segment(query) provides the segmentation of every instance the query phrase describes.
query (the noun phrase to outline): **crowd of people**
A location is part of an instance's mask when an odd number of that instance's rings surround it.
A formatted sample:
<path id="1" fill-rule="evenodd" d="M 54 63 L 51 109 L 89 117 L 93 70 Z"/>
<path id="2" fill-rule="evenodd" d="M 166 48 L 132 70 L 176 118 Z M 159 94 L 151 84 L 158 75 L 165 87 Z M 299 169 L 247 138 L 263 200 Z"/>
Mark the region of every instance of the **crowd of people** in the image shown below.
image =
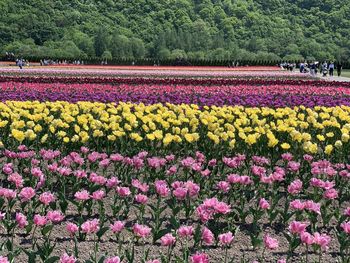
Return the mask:
<path id="1" fill-rule="evenodd" d="M 339 62 L 336 63 L 332 61 L 329 64 L 326 60 L 322 63 L 315 61 L 316 62 L 308 63 L 306 62 L 300 63 L 299 67 L 300 73 L 309 73 L 314 77 L 316 77 L 319 72 L 323 77 L 327 77 L 328 75 L 333 78 L 334 74 L 335 69 L 339 78 L 340 77 L 342 72 L 342 68 L 343 68 L 342 64 Z"/>

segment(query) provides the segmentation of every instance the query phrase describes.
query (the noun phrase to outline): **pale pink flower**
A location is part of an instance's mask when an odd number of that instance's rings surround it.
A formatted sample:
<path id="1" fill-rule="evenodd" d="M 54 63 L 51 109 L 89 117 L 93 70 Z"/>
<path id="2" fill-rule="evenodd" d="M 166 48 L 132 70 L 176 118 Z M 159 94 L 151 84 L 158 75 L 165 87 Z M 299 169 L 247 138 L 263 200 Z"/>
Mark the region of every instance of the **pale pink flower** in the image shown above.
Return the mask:
<path id="1" fill-rule="evenodd" d="M 261 198 L 259 202 L 259 207 L 264 210 L 266 210 L 270 209 L 270 205 L 266 199 L 262 198 Z"/>
<path id="2" fill-rule="evenodd" d="M 69 222 L 66 225 L 66 229 L 72 237 L 73 236 L 74 236 L 75 233 L 78 232 L 79 228 L 76 224 Z"/>
<path id="3" fill-rule="evenodd" d="M 219 240 L 221 245 L 226 246 L 230 245 L 232 242 L 234 238 L 232 232 L 226 232 L 228 233 L 220 234 L 218 237 Z"/>
<path id="4" fill-rule="evenodd" d="M 323 195 L 324 198 L 329 199 L 334 199 L 338 198 L 338 191 L 332 188 L 333 189 L 326 190 Z"/>
<path id="5" fill-rule="evenodd" d="M 53 223 L 60 223 L 62 220 L 63 222 L 64 216 L 61 211 L 56 210 L 54 211 L 49 211 L 46 216 L 48 220 L 49 220 Z"/>
<path id="6" fill-rule="evenodd" d="M 344 210 L 344 215 L 350 217 L 350 207 L 349 207 Z"/>
<path id="7" fill-rule="evenodd" d="M 212 159 L 208 162 L 208 166 L 211 167 L 212 167 L 216 166 L 217 162 L 217 160 L 216 159 Z"/>
<path id="8" fill-rule="evenodd" d="M 209 246 L 213 244 L 215 240 L 214 234 L 206 227 L 204 227 L 202 233 L 201 237 L 204 243 L 204 244 Z"/>
<path id="9" fill-rule="evenodd" d="M 290 204 L 290 208 L 291 208 L 295 210 L 303 210 L 305 207 L 304 203 L 298 199 L 297 200 L 291 201 Z"/>
<path id="10" fill-rule="evenodd" d="M 3 256 L 0 256 L 0 263 L 10 263 L 7 257 Z"/>
<path id="11" fill-rule="evenodd" d="M 87 234 L 94 233 L 98 232 L 100 228 L 99 223 L 99 219 L 94 219 L 92 220 L 88 220 L 81 225 L 82 232 Z"/>
<path id="12" fill-rule="evenodd" d="M 170 191 L 170 190 L 167 184 L 164 180 L 159 180 L 155 181 L 155 186 L 157 194 L 161 196 L 162 197 L 167 197 L 169 195 Z"/>
<path id="13" fill-rule="evenodd" d="M 217 183 L 217 188 L 223 192 L 226 193 L 230 190 L 230 184 L 228 182 L 224 181 L 221 181 Z"/>
<path id="14" fill-rule="evenodd" d="M 133 231 L 135 235 L 141 238 L 145 238 L 150 235 L 151 231 L 151 228 L 147 226 L 138 224 L 135 224 L 133 227 Z"/>
<path id="15" fill-rule="evenodd" d="M 117 221 L 115 222 L 113 223 L 115 224 L 110 225 L 110 228 L 113 233 L 119 233 L 123 230 L 125 226 L 125 222 L 121 221 Z"/>
<path id="16" fill-rule="evenodd" d="M 120 182 L 117 177 L 112 177 L 109 179 L 107 179 L 106 186 L 111 189 L 112 188 L 116 187 Z"/>
<path id="17" fill-rule="evenodd" d="M 105 192 L 102 190 L 98 190 L 94 192 L 93 191 L 92 197 L 91 195 L 92 199 L 97 200 L 102 200 L 105 196 Z"/>
<path id="18" fill-rule="evenodd" d="M 186 198 L 188 192 L 187 188 L 181 187 L 176 188 L 174 191 L 173 189 L 173 194 L 178 200 L 182 200 Z"/>
<path id="19" fill-rule="evenodd" d="M 36 226 L 45 226 L 47 223 L 47 218 L 45 216 L 37 215 L 39 214 L 35 215 L 33 221 Z"/>
<path id="20" fill-rule="evenodd" d="M 314 234 L 314 243 L 320 246 L 321 249 L 326 250 L 328 249 L 328 246 L 331 240 L 331 237 L 325 234 L 321 234 L 317 232 L 315 233 Z"/>
<path id="21" fill-rule="evenodd" d="M 300 234 L 300 238 L 303 244 L 308 245 L 312 245 L 314 242 L 314 238 L 310 233 L 306 232 L 301 232 Z"/>
<path id="22" fill-rule="evenodd" d="M 130 189 L 128 188 L 130 187 L 117 187 L 117 192 L 120 197 L 126 197 L 130 195 L 131 193 Z"/>
<path id="23" fill-rule="evenodd" d="M 308 222 L 302 222 L 296 221 L 292 221 L 289 226 L 289 229 L 292 234 L 302 234 L 300 233 L 305 232 L 306 229 L 309 224 Z"/>
<path id="24" fill-rule="evenodd" d="M 0 221 L 4 219 L 6 214 L 4 211 L 3 214 L 0 210 Z"/>
<path id="25" fill-rule="evenodd" d="M 206 169 L 200 172 L 203 177 L 209 177 L 211 173 L 212 172 L 208 169 Z"/>
<path id="26" fill-rule="evenodd" d="M 177 230 L 177 234 L 181 237 L 189 237 L 193 235 L 194 231 L 194 230 L 193 226 L 179 226 L 181 227 Z"/>
<path id="27" fill-rule="evenodd" d="M 60 258 L 60 263 L 76 263 L 77 261 L 77 260 L 74 256 L 70 256 L 66 253 L 64 253 Z"/>
<path id="28" fill-rule="evenodd" d="M 303 185 L 302 181 L 298 179 L 294 181 L 288 186 L 288 192 L 293 195 L 296 194 L 300 193 L 302 189 Z"/>
<path id="29" fill-rule="evenodd" d="M 17 214 L 16 212 L 16 221 L 20 229 L 21 228 L 25 228 L 28 224 L 27 217 L 23 214 L 18 212 Z"/>
<path id="30" fill-rule="evenodd" d="M 113 257 L 107 258 L 104 260 L 104 263 L 120 263 L 121 261 L 119 257 L 117 256 Z"/>
<path id="31" fill-rule="evenodd" d="M 6 174 L 9 175 L 13 173 L 13 164 L 11 163 L 6 163 L 8 164 L 4 164 L 3 167 L 2 171 Z"/>
<path id="32" fill-rule="evenodd" d="M 286 259 L 280 259 L 276 262 L 279 263 L 287 263 Z"/>
<path id="33" fill-rule="evenodd" d="M 171 166 L 166 172 L 166 175 L 171 176 L 169 175 L 174 175 L 177 171 L 177 167 L 175 165 Z"/>
<path id="34" fill-rule="evenodd" d="M 197 196 L 200 190 L 200 189 L 199 185 L 191 181 L 186 181 L 184 185 L 185 187 L 188 191 L 189 196 L 192 197 Z"/>
<path id="35" fill-rule="evenodd" d="M 26 202 L 32 199 L 35 195 L 35 190 L 31 187 L 25 187 L 20 191 L 19 195 L 21 199 L 22 202 Z"/>
<path id="36" fill-rule="evenodd" d="M 295 172 L 299 171 L 300 167 L 300 163 L 298 162 L 293 161 L 289 161 L 287 165 L 287 169 L 290 171 Z"/>
<path id="37" fill-rule="evenodd" d="M 290 153 L 285 153 L 281 155 L 281 157 L 283 160 L 290 161 L 293 159 L 293 155 Z"/>
<path id="38" fill-rule="evenodd" d="M 170 233 L 169 233 L 165 235 L 161 238 L 161 245 L 164 246 L 173 246 L 175 244 L 176 240 L 176 238 Z"/>
<path id="39" fill-rule="evenodd" d="M 136 196 L 135 194 L 135 201 L 138 203 L 142 204 L 146 204 L 148 200 L 148 197 L 145 195 L 141 194 L 137 194 Z"/>
<path id="40" fill-rule="evenodd" d="M 46 205 L 46 206 L 50 204 L 50 203 L 55 201 L 55 196 L 50 192 L 46 192 L 42 193 L 39 197 L 39 201 L 45 205 Z"/>
<path id="41" fill-rule="evenodd" d="M 265 247 L 271 250 L 274 250 L 278 248 L 279 246 L 278 240 L 274 238 L 273 238 L 267 234 L 266 234 L 263 239 Z"/>
<path id="42" fill-rule="evenodd" d="M 350 234 L 350 222 L 343 222 L 341 225 L 341 227 L 344 231 L 345 233 Z"/>
<path id="43" fill-rule="evenodd" d="M 197 252 L 195 255 L 191 256 L 191 263 L 209 263 L 209 259 L 208 255 L 204 254 L 206 253 L 201 253 Z"/>
<path id="44" fill-rule="evenodd" d="M 10 174 L 8 178 L 6 179 L 10 182 L 14 183 L 17 189 L 18 188 L 22 188 L 23 186 L 23 180 L 22 176 L 17 173 L 13 173 L 11 174 Z"/>

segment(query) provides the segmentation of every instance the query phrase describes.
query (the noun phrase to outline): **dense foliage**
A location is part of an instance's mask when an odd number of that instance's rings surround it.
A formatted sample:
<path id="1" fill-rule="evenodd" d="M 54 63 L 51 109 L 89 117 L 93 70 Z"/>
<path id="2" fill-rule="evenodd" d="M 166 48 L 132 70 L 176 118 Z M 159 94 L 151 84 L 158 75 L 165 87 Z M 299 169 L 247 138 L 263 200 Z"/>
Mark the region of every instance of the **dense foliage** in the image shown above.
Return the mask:
<path id="1" fill-rule="evenodd" d="M 149 57 L 158 58 L 241 59 L 277 60 L 282 59 L 337 59 L 348 60 L 350 49 L 350 2 L 339 0 L 316 1 L 268 0 L 245 1 L 241 0 L 136 0 L 132 1 L 122 0 L 117 1 L 107 0 L 96 1 L 90 0 L 4 0 L 0 2 L 0 52 L 8 51 L 24 56 L 77 57 L 113 57 L 132 58 Z"/>

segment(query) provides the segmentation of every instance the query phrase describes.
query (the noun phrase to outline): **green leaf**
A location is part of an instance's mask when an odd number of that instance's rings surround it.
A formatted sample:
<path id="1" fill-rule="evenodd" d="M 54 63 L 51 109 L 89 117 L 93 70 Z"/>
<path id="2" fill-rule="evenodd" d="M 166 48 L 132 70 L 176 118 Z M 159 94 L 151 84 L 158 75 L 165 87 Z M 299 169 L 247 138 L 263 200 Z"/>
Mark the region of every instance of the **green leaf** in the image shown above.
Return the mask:
<path id="1" fill-rule="evenodd" d="M 57 262 L 60 258 L 58 256 L 54 256 L 52 257 L 51 257 L 43 262 L 47 263 L 52 263 Z"/>
<path id="2" fill-rule="evenodd" d="M 108 232 L 109 227 L 104 227 L 100 229 L 97 233 L 97 237 L 100 239 L 106 232 L 107 230 Z"/>
<path id="3" fill-rule="evenodd" d="M 48 225 L 44 227 L 41 232 L 43 236 L 47 236 L 45 235 L 53 229 L 53 225 Z"/>
<path id="4" fill-rule="evenodd" d="M 163 230 L 159 230 L 156 234 L 155 232 L 154 238 L 153 242 L 154 240 L 154 242 L 161 238 L 162 237 L 166 234 L 172 231 L 169 229 L 161 229 Z"/>

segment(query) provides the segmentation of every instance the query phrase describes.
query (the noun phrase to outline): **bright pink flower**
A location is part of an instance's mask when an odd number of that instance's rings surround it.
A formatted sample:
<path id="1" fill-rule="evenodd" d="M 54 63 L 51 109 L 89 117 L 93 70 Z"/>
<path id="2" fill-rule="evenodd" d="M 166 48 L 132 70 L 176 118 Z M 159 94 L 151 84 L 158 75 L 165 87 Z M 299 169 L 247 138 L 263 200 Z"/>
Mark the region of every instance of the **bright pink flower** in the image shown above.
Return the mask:
<path id="1" fill-rule="evenodd" d="M 11 163 L 6 163 L 8 164 L 4 164 L 3 169 L 2 169 L 5 174 L 9 175 L 13 173 L 13 164 Z"/>
<path id="2" fill-rule="evenodd" d="M 216 166 L 217 162 L 217 160 L 216 159 L 212 159 L 208 162 L 208 166 L 211 167 L 212 167 Z"/>
<path id="3" fill-rule="evenodd" d="M 46 216 L 48 220 L 49 220 L 53 223 L 60 223 L 62 220 L 63 222 L 64 216 L 61 212 L 62 211 L 55 210 L 57 211 L 49 211 Z"/>
<path id="4" fill-rule="evenodd" d="M 279 246 L 278 240 L 274 238 L 273 238 L 267 234 L 266 234 L 263 239 L 265 247 L 271 250 L 274 250 L 278 248 Z"/>
<path id="5" fill-rule="evenodd" d="M 300 193 L 302 189 L 303 185 L 302 181 L 298 179 L 294 181 L 288 186 L 288 192 L 293 195 L 296 194 Z"/>
<path id="6" fill-rule="evenodd" d="M 206 253 L 201 253 L 197 252 L 195 255 L 191 256 L 191 263 L 209 263 L 209 259 L 208 255 L 204 254 Z"/>
<path id="7" fill-rule="evenodd" d="M 253 165 L 251 168 L 251 170 L 254 176 L 255 175 L 261 177 L 266 176 L 266 169 L 264 167 Z"/>
<path id="8" fill-rule="evenodd" d="M 120 263 L 121 261 L 119 257 L 117 256 L 113 257 L 107 258 L 104 260 L 104 263 Z"/>
<path id="9" fill-rule="evenodd" d="M 311 200 L 307 200 L 304 204 L 305 208 L 306 209 L 310 211 L 312 211 L 318 214 L 321 214 L 320 207 L 322 206 L 318 203 L 316 203 Z"/>
<path id="10" fill-rule="evenodd" d="M 301 201 L 297 199 L 298 200 L 291 201 L 290 204 L 290 208 L 294 209 L 295 210 L 303 210 L 305 207 L 304 203 Z"/>
<path id="11" fill-rule="evenodd" d="M 325 234 L 321 234 L 317 232 L 315 233 L 314 234 L 314 243 L 320 246 L 321 249 L 326 250 L 328 249 L 328 246 L 331 240 L 331 237 Z"/>
<path id="12" fill-rule="evenodd" d="M 192 197 L 193 197 L 197 196 L 200 190 L 200 189 L 199 185 L 191 181 L 187 181 L 187 183 L 186 181 L 184 185 L 185 187 L 186 188 L 187 188 L 189 196 Z"/>
<path id="13" fill-rule="evenodd" d="M 60 263 L 73 263 L 77 262 L 77 260 L 74 256 L 70 256 L 66 253 L 64 253 L 60 258 Z"/>
<path id="14" fill-rule="evenodd" d="M 175 244 L 176 240 L 176 238 L 170 233 L 169 233 L 165 235 L 161 238 L 161 245 L 164 246 L 173 246 Z"/>
<path id="15" fill-rule="evenodd" d="M 232 232 L 226 232 L 228 233 L 220 234 L 218 237 L 219 240 L 221 245 L 226 246 L 230 245 L 232 242 L 234 238 Z"/>
<path id="16" fill-rule="evenodd" d="M 324 198 L 329 199 L 334 199 L 338 198 L 338 191 L 333 188 L 332 189 L 326 190 L 324 194 L 323 195 Z"/>
<path id="17" fill-rule="evenodd" d="M 167 184 L 164 180 L 159 180 L 155 181 L 155 186 L 157 194 L 161 196 L 162 197 L 167 197 L 169 195 L 170 191 L 170 190 Z"/>
<path id="18" fill-rule="evenodd" d="M 105 196 L 105 192 L 102 190 L 98 190 L 94 192 L 93 191 L 92 197 L 91 195 L 92 199 L 97 200 L 102 200 Z"/>
<path id="19" fill-rule="evenodd" d="M 125 226 L 125 222 L 121 221 L 117 221 L 115 222 L 113 223 L 115 224 L 110 225 L 110 228 L 113 233 L 119 233 L 123 230 Z"/>
<path id="20" fill-rule="evenodd" d="M 74 195 L 75 199 L 77 199 L 79 201 L 85 201 L 90 199 L 90 195 L 88 191 L 86 190 L 82 190 L 80 191 L 75 193 Z"/>
<path id="21" fill-rule="evenodd" d="M 313 156 L 306 154 L 304 156 L 303 154 L 303 159 L 306 161 L 311 162 L 313 160 Z"/>
<path id="22" fill-rule="evenodd" d="M 262 198 L 261 198 L 259 202 L 259 207 L 264 210 L 266 210 L 270 209 L 270 205 L 266 199 Z"/>
<path id="23" fill-rule="evenodd" d="M 186 198 L 188 192 L 187 188 L 181 187 L 176 188 L 173 192 L 173 194 L 178 200 L 182 200 Z"/>
<path id="24" fill-rule="evenodd" d="M 306 232 L 301 232 L 300 234 L 300 238 L 303 244 L 308 245 L 312 245 L 314 242 L 314 238 L 310 233 Z"/>
<path id="25" fill-rule="evenodd" d="M 28 224 L 27 218 L 24 214 L 20 213 L 16 213 L 16 221 L 20 229 L 21 228 L 25 228 Z"/>
<path id="26" fill-rule="evenodd" d="M 40 168 L 36 167 L 35 167 L 31 169 L 31 174 L 35 177 L 39 178 L 44 175 L 43 174 L 43 173 Z"/>
<path id="27" fill-rule="evenodd" d="M 90 151 L 89 148 L 82 146 L 80 149 L 80 151 L 84 154 L 88 153 Z"/>
<path id="28" fill-rule="evenodd" d="M 193 235 L 194 231 L 194 230 L 193 226 L 180 226 L 180 227 L 177 231 L 177 233 L 179 236 L 184 238 L 185 237 L 189 237 Z"/>
<path id="29" fill-rule="evenodd" d="M 17 195 L 15 191 L 11 189 L 4 188 L 0 188 L 0 196 L 2 196 L 8 199 L 12 199 L 16 198 Z"/>
<path id="30" fill-rule="evenodd" d="M 48 192 L 46 192 L 42 193 L 39 197 L 39 201 L 45 205 L 46 205 L 46 206 L 50 204 L 50 203 L 55 201 L 55 197 L 52 193 Z"/>
<path id="31" fill-rule="evenodd" d="M 145 184 L 147 183 L 142 183 L 137 179 L 132 179 L 132 186 L 139 190 L 143 193 L 147 193 L 149 189 L 149 185 Z"/>
<path id="32" fill-rule="evenodd" d="M 22 176 L 17 173 L 13 173 L 11 174 L 10 174 L 8 178 L 6 179 L 10 182 L 14 183 L 17 189 L 18 188 L 22 188 L 23 186 L 23 180 Z"/>
<path id="33" fill-rule="evenodd" d="M 341 225 L 341 226 L 343 229 L 345 233 L 350 234 L 350 222 L 343 222 Z"/>
<path id="34" fill-rule="evenodd" d="M 215 240 L 214 234 L 206 227 L 204 227 L 202 233 L 201 237 L 204 243 L 204 244 L 209 246 L 213 244 Z"/>
<path id="35" fill-rule="evenodd" d="M 135 235 L 141 238 L 145 238 L 150 235 L 151 231 L 151 227 L 150 229 L 148 226 L 137 224 L 136 223 L 133 227 L 133 231 Z"/>
<path id="36" fill-rule="evenodd" d="M 88 234 L 94 233 L 98 232 L 100 228 L 99 223 L 99 219 L 95 219 L 91 220 L 88 220 L 81 225 L 82 232 Z"/>
<path id="37" fill-rule="evenodd" d="M 141 194 L 137 194 L 135 197 L 135 201 L 138 203 L 142 204 L 146 204 L 148 200 L 148 197 L 145 195 Z"/>
<path id="38" fill-rule="evenodd" d="M 78 178 L 82 179 L 83 178 L 87 178 L 87 174 L 86 171 L 81 170 L 77 170 L 73 172 L 73 175 Z"/>
<path id="39" fill-rule="evenodd" d="M 31 187 L 25 187 L 20 191 L 19 195 L 21 199 L 22 202 L 26 202 L 32 199 L 35 195 L 35 190 Z"/>
<path id="40" fill-rule="evenodd" d="M 128 188 L 130 187 L 117 187 L 117 192 L 120 197 L 126 197 L 130 195 L 131 193 L 130 189 Z"/>
<path id="41" fill-rule="evenodd" d="M 89 177 L 89 181 L 98 185 L 106 185 L 104 184 L 108 181 L 107 180 L 105 177 L 98 175 L 95 173 L 91 173 Z"/>
<path id="42" fill-rule="evenodd" d="M 228 182 L 224 181 L 221 181 L 217 183 L 217 188 L 223 192 L 226 193 L 230 190 L 230 184 Z"/>
<path id="43" fill-rule="evenodd" d="M 106 185 L 107 187 L 111 189 L 112 188 L 116 187 L 120 182 L 117 177 L 111 177 L 111 178 L 107 180 Z"/>
<path id="44" fill-rule="evenodd" d="M 103 168 L 107 168 L 108 167 L 110 163 L 110 159 L 105 159 L 99 162 L 99 166 Z"/>
<path id="45" fill-rule="evenodd" d="M 308 222 L 302 222 L 296 221 L 292 221 L 289 226 L 289 229 L 292 234 L 299 234 L 303 232 L 305 232 L 306 229 L 309 224 Z"/>
<path id="46" fill-rule="evenodd" d="M 1 256 L 0 257 L 0 263 L 10 263 L 7 257 Z"/>
<path id="47" fill-rule="evenodd" d="M 72 237 L 73 236 L 74 236 L 75 233 L 78 232 L 79 228 L 76 224 L 69 222 L 66 225 L 66 229 Z"/>
<path id="48" fill-rule="evenodd" d="M 281 155 L 281 157 L 283 160 L 290 161 L 293 159 L 293 155 L 290 153 L 285 153 Z"/>
<path id="49" fill-rule="evenodd" d="M 177 167 L 174 165 L 175 166 L 171 166 L 166 172 L 166 175 L 171 176 L 169 175 L 174 175 L 177 171 Z"/>
<path id="50" fill-rule="evenodd" d="M 37 215 L 39 214 L 35 215 L 33 221 L 36 226 L 45 226 L 47 223 L 47 218 L 45 216 Z"/>
<path id="51" fill-rule="evenodd" d="M 276 262 L 279 263 L 287 263 L 286 259 L 280 259 Z"/>

